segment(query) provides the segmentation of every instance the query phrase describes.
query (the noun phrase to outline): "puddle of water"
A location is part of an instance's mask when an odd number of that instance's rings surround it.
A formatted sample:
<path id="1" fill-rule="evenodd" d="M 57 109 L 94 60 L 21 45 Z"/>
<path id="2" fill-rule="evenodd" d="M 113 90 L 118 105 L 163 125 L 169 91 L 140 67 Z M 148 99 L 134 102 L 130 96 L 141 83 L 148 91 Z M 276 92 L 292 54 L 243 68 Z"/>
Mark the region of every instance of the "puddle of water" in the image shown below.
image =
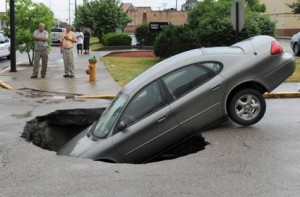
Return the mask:
<path id="1" fill-rule="evenodd" d="M 29 111 L 23 114 L 12 114 L 12 117 L 16 117 L 18 119 L 27 118 L 32 116 L 32 111 Z"/>

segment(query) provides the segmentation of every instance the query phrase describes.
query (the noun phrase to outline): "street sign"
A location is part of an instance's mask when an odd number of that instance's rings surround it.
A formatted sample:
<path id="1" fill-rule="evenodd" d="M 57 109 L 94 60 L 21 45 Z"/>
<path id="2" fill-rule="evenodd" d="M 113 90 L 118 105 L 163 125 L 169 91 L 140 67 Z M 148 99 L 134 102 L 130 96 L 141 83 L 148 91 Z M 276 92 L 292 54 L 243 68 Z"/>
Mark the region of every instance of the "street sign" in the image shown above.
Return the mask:
<path id="1" fill-rule="evenodd" d="M 245 24 L 245 11 L 244 7 L 243 2 L 242 0 L 235 0 L 234 3 L 231 8 L 231 22 L 235 31 L 237 32 L 241 32 Z"/>
<path id="2" fill-rule="evenodd" d="M 150 22 L 149 25 L 149 31 L 152 32 L 158 32 L 162 31 L 163 26 L 165 26 L 169 24 L 168 22 Z"/>

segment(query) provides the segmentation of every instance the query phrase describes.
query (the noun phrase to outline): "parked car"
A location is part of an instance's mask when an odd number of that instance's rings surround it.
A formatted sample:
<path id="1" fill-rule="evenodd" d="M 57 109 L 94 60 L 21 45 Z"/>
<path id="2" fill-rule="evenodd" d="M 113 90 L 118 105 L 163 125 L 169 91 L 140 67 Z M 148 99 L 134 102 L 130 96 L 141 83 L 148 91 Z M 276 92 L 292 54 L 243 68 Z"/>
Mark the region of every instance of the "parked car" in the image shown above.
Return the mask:
<path id="1" fill-rule="evenodd" d="M 293 35 L 291 39 L 290 45 L 293 51 L 296 56 L 300 56 L 300 32 L 297 32 L 299 33 Z"/>
<path id="2" fill-rule="evenodd" d="M 279 44 L 273 37 L 265 36 L 257 36 L 228 47 L 220 47 L 196 49 L 179 54 L 160 62 L 144 72 L 128 83 L 117 95 L 98 121 L 65 144 L 58 152 L 59 155 L 67 155 L 98 160 L 116 162 L 139 163 L 146 161 L 185 139 L 222 121 L 229 116 L 231 120 L 241 125 L 252 125 L 261 120 L 265 113 L 266 105 L 263 94 L 273 90 L 295 71 L 295 61 L 292 55 L 284 52 Z"/>
<path id="3" fill-rule="evenodd" d="M 55 27 L 51 29 L 52 39 L 52 43 L 60 43 L 60 37 L 64 30 L 64 28 Z"/>
<path id="4" fill-rule="evenodd" d="M 5 58 L 10 59 L 10 39 L 2 33 L 0 31 L 0 58 L 3 57 L 7 57 Z"/>

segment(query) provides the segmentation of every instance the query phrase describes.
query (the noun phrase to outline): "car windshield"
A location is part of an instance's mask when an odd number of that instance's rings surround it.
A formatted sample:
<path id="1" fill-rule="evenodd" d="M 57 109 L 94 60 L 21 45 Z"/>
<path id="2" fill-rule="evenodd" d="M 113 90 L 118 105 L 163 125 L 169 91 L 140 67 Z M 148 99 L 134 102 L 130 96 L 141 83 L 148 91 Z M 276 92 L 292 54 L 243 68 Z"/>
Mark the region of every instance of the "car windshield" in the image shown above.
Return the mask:
<path id="1" fill-rule="evenodd" d="M 98 138 L 102 138 L 106 137 L 111 130 L 117 119 L 124 107 L 128 99 L 128 96 L 124 93 L 121 90 L 120 92 L 116 97 L 114 100 L 107 109 L 106 109 L 97 123 L 93 132 L 94 136 L 95 136 Z"/>

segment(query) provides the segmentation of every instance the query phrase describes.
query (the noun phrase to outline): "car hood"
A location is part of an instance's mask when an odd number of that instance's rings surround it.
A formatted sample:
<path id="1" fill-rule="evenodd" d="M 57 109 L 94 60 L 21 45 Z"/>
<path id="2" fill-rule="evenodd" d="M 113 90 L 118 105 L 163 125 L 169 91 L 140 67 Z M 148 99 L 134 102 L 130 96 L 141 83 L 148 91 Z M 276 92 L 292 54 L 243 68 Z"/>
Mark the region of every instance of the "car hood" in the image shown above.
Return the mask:
<path id="1" fill-rule="evenodd" d="M 85 130 L 80 133 L 69 141 L 63 146 L 58 150 L 57 154 L 60 155 L 64 155 L 69 156 L 78 157 L 93 147 L 97 142 L 92 139 L 92 137 L 90 137 L 87 135 L 88 129 L 90 129 L 90 126 L 89 128 Z"/>

